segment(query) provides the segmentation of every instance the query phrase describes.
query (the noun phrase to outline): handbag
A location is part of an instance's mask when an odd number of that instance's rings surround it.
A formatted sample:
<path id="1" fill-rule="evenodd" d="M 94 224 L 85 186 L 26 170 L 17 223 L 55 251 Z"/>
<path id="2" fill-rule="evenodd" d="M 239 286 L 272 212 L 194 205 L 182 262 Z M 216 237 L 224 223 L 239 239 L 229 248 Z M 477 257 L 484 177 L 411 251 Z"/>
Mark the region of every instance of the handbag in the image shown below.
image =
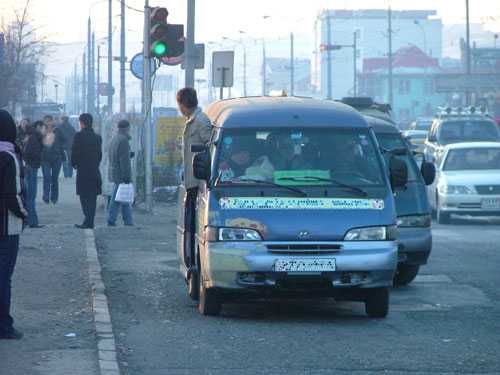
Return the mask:
<path id="1" fill-rule="evenodd" d="M 129 184 L 122 183 L 120 184 L 119 184 L 115 198 L 115 201 L 121 203 L 127 203 L 132 204 L 134 200 L 135 194 L 134 188 L 133 184 L 129 183 Z"/>

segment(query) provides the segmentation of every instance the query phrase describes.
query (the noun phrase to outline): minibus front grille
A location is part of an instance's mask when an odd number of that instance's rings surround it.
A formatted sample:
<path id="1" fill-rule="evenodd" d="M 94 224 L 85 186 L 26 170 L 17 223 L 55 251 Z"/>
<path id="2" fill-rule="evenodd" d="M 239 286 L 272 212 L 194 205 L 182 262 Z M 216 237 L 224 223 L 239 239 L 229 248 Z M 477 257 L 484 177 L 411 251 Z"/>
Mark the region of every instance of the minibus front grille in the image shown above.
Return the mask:
<path id="1" fill-rule="evenodd" d="M 308 243 L 306 244 L 268 244 L 267 248 L 271 253 L 288 254 L 326 254 L 335 253 L 341 250 L 342 246 L 338 244 L 312 244 Z"/>

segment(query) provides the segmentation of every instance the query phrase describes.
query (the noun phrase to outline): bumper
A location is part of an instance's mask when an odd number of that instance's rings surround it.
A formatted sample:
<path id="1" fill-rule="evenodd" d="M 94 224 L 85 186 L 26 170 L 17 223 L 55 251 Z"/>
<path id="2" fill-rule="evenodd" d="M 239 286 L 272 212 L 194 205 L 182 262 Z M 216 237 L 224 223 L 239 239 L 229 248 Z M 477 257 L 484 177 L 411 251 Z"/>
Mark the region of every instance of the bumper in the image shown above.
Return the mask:
<path id="1" fill-rule="evenodd" d="M 500 201 L 500 195 L 488 195 L 468 194 L 444 195 L 440 194 L 440 208 L 444 213 L 477 216 L 500 216 L 500 206 L 485 205 L 485 202 L 489 200 L 496 200 Z"/>
<path id="2" fill-rule="evenodd" d="M 432 248 L 432 239 L 431 228 L 405 227 L 400 227 L 398 230 L 398 248 L 399 252 L 398 257 L 398 262 L 401 263 L 411 265 L 421 265 L 426 264 Z"/>
<path id="3" fill-rule="evenodd" d="M 395 242 L 381 241 L 352 243 L 340 242 L 342 249 L 333 253 L 321 254 L 273 253 L 268 248 L 269 243 L 263 242 L 256 243 L 232 242 L 211 242 L 202 247 L 200 255 L 204 266 L 203 273 L 207 288 L 215 288 L 229 292 L 289 292 L 293 293 L 317 291 L 326 294 L 335 294 L 335 290 L 354 288 L 371 288 L 391 286 L 397 263 L 397 246 Z M 299 258 L 323 259 L 335 258 L 336 270 L 332 272 L 302 272 L 298 273 L 276 272 L 274 266 L 276 260 L 293 260 Z"/>

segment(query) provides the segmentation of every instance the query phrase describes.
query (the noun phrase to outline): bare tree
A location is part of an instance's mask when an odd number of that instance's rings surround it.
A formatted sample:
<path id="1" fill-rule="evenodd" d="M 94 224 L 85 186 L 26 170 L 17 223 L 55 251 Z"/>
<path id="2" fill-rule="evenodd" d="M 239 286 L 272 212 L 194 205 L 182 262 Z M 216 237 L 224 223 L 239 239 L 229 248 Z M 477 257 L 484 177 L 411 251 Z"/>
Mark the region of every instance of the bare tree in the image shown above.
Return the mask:
<path id="1" fill-rule="evenodd" d="M 43 70 L 41 64 L 41 58 L 47 56 L 50 52 L 48 46 L 47 36 L 42 35 L 41 26 L 36 25 L 30 13 L 31 0 L 26 0 L 24 6 L 13 10 L 13 21 L 4 26 L 2 31 L 6 37 L 5 50 L 5 61 L 0 73 L 4 94 L 10 103 L 13 113 L 15 113 L 18 104 L 35 102 L 37 96 L 36 91 L 37 78 L 43 75 Z"/>

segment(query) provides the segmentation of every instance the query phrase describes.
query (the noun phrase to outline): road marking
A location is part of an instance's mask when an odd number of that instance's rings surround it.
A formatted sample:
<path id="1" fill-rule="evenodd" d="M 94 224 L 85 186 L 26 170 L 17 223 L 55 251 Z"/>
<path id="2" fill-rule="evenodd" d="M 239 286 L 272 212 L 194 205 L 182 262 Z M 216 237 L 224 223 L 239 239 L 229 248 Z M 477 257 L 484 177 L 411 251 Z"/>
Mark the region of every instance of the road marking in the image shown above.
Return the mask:
<path id="1" fill-rule="evenodd" d="M 102 280 L 102 272 L 96 248 L 94 231 L 86 228 L 85 233 L 89 279 L 92 292 L 92 304 L 94 315 L 94 323 L 98 338 L 98 359 L 100 375 L 120 375 L 120 372 L 116 356 L 117 351 L 109 309 L 109 304 L 106 296 L 104 284 Z"/>
<path id="2" fill-rule="evenodd" d="M 417 275 L 417 276 L 414 281 L 416 283 L 451 283 L 452 281 L 450 277 L 446 275 L 440 274 L 442 275 Z"/>

